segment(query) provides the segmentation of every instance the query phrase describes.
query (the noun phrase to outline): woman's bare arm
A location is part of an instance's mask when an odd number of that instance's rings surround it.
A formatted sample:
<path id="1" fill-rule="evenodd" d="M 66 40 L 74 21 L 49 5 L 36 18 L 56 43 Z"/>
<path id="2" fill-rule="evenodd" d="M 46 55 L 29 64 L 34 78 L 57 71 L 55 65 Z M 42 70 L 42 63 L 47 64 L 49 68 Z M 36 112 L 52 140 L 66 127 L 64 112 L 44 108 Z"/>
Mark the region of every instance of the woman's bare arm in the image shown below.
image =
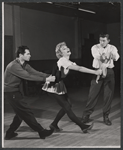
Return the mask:
<path id="1" fill-rule="evenodd" d="M 100 75 L 102 74 L 102 70 L 101 69 L 97 70 L 88 69 L 88 68 L 82 66 L 74 65 L 70 65 L 68 68 L 72 70 L 73 70 L 77 71 L 91 74 Z"/>

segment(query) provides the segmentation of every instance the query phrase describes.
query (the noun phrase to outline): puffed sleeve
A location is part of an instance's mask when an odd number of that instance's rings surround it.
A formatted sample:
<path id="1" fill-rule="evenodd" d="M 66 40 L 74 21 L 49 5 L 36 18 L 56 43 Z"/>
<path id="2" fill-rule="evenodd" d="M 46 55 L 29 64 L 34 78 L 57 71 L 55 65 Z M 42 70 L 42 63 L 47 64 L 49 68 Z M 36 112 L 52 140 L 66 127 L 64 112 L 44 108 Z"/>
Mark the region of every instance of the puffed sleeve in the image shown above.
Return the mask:
<path id="1" fill-rule="evenodd" d="M 65 70 L 66 69 L 71 65 L 75 65 L 77 64 L 63 57 L 62 58 L 61 57 L 57 63 L 57 64 L 60 71 L 62 66 Z"/>

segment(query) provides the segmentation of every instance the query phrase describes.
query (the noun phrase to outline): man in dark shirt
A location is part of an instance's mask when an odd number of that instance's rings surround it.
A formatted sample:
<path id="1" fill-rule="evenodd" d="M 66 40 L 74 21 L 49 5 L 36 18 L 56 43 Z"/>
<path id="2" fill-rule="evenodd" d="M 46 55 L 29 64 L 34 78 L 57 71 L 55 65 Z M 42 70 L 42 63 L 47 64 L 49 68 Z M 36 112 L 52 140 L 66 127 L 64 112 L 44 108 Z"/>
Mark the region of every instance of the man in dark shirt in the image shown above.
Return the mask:
<path id="1" fill-rule="evenodd" d="M 17 55 L 16 59 L 9 63 L 6 68 L 5 70 L 4 83 L 4 94 L 6 101 L 7 99 L 9 103 L 12 107 L 16 115 L 15 116 L 9 128 L 6 132 L 5 139 L 8 140 L 18 135 L 15 131 L 17 130 L 23 119 L 34 131 L 38 132 L 39 135 L 41 139 L 45 139 L 45 137 L 50 136 L 53 132 L 53 130 L 47 130 L 42 127 L 36 120 L 31 110 L 28 106 L 24 99 L 20 90 L 20 86 L 22 81 L 22 79 L 33 81 L 47 81 L 54 82 L 55 78 L 54 76 L 50 76 L 44 73 L 37 71 L 30 66 L 30 65 L 25 62 L 28 61 L 29 61 L 31 56 L 30 53 L 29 48 L 26 46 L 19 46 L 17 50 Z"/>

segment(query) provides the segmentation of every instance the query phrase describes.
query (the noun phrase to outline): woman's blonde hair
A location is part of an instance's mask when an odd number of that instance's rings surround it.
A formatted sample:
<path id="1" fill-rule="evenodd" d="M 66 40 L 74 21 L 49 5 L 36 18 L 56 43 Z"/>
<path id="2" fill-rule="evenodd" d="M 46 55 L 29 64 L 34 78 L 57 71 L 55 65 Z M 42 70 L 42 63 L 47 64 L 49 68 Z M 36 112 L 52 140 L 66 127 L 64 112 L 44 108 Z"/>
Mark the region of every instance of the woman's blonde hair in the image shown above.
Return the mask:
<path id="1" fill-rule="evenodd" d="M 66 46 L 66 43 L 64 42 L 62 42 L 58 44 L 57 43 L 55 51 L 56 53 L 56 57 L 59 59 L 63 56 L 61 50 L 60 50 L 62 46 Z"/>

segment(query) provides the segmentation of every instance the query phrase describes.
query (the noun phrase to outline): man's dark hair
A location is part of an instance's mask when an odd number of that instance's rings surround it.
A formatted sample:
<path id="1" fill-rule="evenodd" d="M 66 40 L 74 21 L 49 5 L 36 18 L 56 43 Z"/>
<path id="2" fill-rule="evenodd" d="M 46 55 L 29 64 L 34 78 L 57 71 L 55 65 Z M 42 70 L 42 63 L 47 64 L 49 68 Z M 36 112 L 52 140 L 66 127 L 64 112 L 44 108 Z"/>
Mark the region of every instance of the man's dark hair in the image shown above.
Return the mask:
<path id="1" fill-rule="evenodd" d="M 19 46 L 17 49 L 16 53 L 16 57 L 19 57 L 19 54 L 24 54 L 25 53 L 25 49 L 29 49 L 28 50 L 30 49 L 26 46 Z"/>
<path id="2" fill-rule="evenodd" d="M 109 34 L 100 34 L 99 37 L 100 39 L 100 37 L 105 38 L 106 37 L 109 41 L 110 37 L 109 39 Z"/>

